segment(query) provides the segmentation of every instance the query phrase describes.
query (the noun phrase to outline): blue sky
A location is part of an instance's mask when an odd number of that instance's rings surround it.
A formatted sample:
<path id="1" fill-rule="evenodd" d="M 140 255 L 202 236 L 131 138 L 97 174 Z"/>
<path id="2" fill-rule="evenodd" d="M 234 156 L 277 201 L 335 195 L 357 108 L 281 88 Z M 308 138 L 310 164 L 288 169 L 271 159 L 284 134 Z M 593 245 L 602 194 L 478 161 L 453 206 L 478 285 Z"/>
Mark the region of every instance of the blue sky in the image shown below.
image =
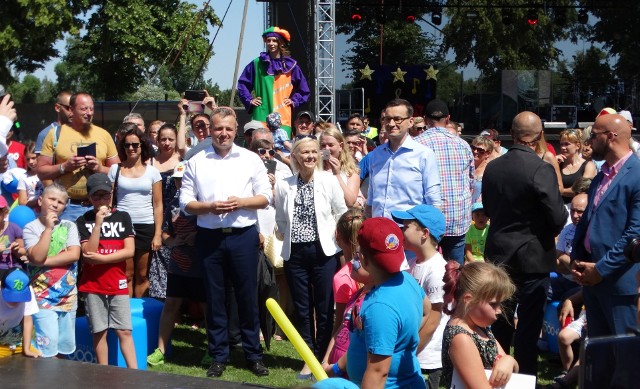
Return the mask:
<path id="1" fill-rule="evenodd" d="M 215 54 L 209 62 L 205 75 L 205 79 L 210 79 L 224 90 L 232 87 L 236 56 L 238 48 L 244 4 L 244 0 L 233 0 L 223 26 L 215 40 L 213 49 Z M 249 0 L 246 24 L 239 65 L 239 72 L 264 49 L 261 34 L 264 28 L 264 3 L 259 3 L 254 0 Z M 338 88 L 348 80 L 339 63 L 339 59 L 346 48 L 346 38 L 338 36 L 336 42 L 336 84 Z M 583 42 L 576 44 L 569 42 L 560 42 L 557 47 L 564 52 L 564 56 L 570 59 L 575 52 L 587 48 Z M 56 79 L 54 67 L 61 58 L 55 58 L 46 63 L 45 69 L 37 71 L 33 74 L 40 78 Z M 211 5 L 218 17 L 222 18 L 230 1 L 211 0 Z M 463 70 L 465 79 L 478 77 L 478 71 L 472 65 L 457 71 Z M 429 24 L 421 23 L 423 29 L 441 40 L 441 34 Z M 59 41 L 56 46 L 60 52 L 64 52 L 64 41 Z M 213 38 L 218 28 L 211 28 L 209 39 Z M 195 4 L 202 5 L 202 1 L 190 0 Z M 453 59 L 451 52 L 448 59 Z M 447 22 L 443 19 L 443 25 Z M 292 54 L 295 59 L 295 53 Z"/>

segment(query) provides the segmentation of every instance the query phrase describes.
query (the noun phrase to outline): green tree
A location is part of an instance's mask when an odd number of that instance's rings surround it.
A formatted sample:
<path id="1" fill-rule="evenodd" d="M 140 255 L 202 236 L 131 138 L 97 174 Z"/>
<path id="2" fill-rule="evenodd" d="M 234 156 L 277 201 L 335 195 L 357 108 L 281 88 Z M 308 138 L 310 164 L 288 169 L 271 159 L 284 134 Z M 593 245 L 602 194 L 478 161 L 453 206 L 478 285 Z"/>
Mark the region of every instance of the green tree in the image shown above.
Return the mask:
<path id="1" fill-rule="evenodd" d="M 640 62 L 637 57 L 640 50 L 640 25 L 636 19 L 640 11 L 640 3 L 635 1 L 627 2 L 606 2 L 609 7 L 591 7 L 587 9 L 599 20 L 590 28 L 587 36 L 593 41 L 602 43 L 610 56 L 616 56 L 615 69 L 619 78 L 637 79 L 640 74 Z M 585 5 L 593 5 L 592 1 L 579 0 Z"/>
<path id="2" fill-rule="evenodd" d="M 573 84 L 579 99 L 579 103 L 592 102 L 595 97 L 608 94 L 612 89 L 615 84 L 615 79 L 612 68 L 607 61 L 608 55 L 602 50 L 593 46 L 583 52 L 578 52 L 573 56 L 573 60 L 569 67 L 568 77 Z"/>
<path id="3" fill-rule="evenodd" d="M 67 46 L 67 53 L 56 70 L 61 83 L 60 87 L 91 92 L 97 99 L 117 100 L 133 92 L 141 85 L 149 83 L 170 90 L 180 91 L 188 88 L 193 79 L 198 79 L 201 62 L 206 63 L 212 54 L 209 50 L 208 26 L 221 23 L 210 7 L 200 13 L 199 7 L 184 1 L 172 0 L 91 0 L 94 7 L 86 25 L 86 31 L 77 39 L 69 39 Z"/>
<path id="4" fill-rule="evenodd" d="M 32 72 L 43 67 L 45 62 L 51 58 L 60 55 L 54 46 L 55 42 L 62 38 L 65 32 L 73 35 L 77 34 L 82 24 L 80 16 L 88 7 L 89 0 L 3 0 L 0 6 L 0 84 L 9 84 L 15 81 L 14 74 L 20 72 Z"/>
<path id="5" fill-rule="evenodd" d="M 573 6 L 576 0 L 558 0 L 553 2 L 553 7 L 542 9 L 542 2 L 527 0 L 511 0 L 502 2 L 508 8 L 486 7 L 487 0 L 449 0 L 445 10 L 450 22 L 443 28 L 445 49 L 453 49 L 455 56 L 455 63 L 459 66 L 475 65 L 481 72 L 483 77 L 495 83 L 500 80 L 500 71 L 509 69 L 518 70 L 530 69 L 535 70 L 550 69 L 563 53 L 555 47 L 555 43 L 562 40 L 576 37 L 576 31 L 573 27 L 576 21 L 576 13 L 574 8 L 558 8 L 564 6 Z M 528 24 L 528 14 L 533 8 L 537 15 L 537 23 L 533 25 Z M 510 15 L 511 23 L 505 23 L 504 15 Z M 476 17 L 468 17 L 469 11 L 475 11 Z M 471 8 L 476 4 L 478 8 Z M 526 6 L 532 4 L 532 8 Z"/>

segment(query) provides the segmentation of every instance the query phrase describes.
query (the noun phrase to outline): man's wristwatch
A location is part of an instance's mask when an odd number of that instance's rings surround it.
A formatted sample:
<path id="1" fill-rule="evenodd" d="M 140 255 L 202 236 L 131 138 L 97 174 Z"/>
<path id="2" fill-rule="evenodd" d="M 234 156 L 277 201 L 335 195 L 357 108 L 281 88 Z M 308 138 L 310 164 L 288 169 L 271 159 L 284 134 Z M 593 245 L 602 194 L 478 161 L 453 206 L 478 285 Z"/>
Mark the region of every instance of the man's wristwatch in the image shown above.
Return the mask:
<path id="1" fill-rule="evenodd" d="M 60 164 L 59 166 L 59 170 L 58 168 L 60 175 L 64 175 L 65 174 L 65 170 L 63 164 Z"/>

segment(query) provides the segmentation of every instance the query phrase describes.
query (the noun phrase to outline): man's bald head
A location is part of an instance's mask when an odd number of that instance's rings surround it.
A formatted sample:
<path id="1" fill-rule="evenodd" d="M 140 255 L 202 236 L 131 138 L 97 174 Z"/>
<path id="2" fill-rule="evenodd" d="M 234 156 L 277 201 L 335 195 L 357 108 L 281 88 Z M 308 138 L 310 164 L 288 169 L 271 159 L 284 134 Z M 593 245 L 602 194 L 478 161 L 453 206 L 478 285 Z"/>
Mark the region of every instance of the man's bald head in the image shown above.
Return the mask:
<path id="1" fill-rule="evenodd" d="M 618 114 L 609 114 L 605 115 L 599 116 L 592 127 L 598 131 L 608 131 L 618 135 L 616 137 L 619 142 L 627 142 L 631 137 L 631 129 L 628 124 L 627 120 L 622 116 Z"/>
<path id="2" fill-rule="evenodd" d="M 542 124 L 539 116 L 532 112 L 524 111 L 515 116 L 512 123 L 511 133 L 514 140 L 518 140 L 530 142 L 539 137 L 542 132 Z"/>

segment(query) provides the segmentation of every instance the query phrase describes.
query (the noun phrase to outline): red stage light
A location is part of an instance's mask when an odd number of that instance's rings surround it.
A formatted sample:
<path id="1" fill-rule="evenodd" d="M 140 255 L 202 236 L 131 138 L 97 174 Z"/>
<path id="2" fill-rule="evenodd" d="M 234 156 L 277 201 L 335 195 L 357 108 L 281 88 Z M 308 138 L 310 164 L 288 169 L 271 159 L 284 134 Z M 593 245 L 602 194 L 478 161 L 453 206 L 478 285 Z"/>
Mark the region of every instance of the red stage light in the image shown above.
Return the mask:
<path id="1" fill-rule="evenodd" d="M 351 15 L 351 20 L 354 22 L 360 22 L 362 20 L 362 16 L 359 14 L 355 13 Z"/>

